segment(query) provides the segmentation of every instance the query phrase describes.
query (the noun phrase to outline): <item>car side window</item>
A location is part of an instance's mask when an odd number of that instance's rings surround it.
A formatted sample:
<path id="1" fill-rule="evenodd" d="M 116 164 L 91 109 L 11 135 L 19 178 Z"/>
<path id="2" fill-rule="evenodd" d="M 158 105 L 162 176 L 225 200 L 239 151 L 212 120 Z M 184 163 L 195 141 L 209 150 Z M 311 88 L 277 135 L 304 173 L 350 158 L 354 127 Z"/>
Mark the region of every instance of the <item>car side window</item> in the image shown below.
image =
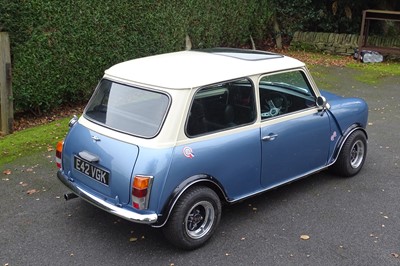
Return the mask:
<path id="1" fill-rule="evenodd" d="M 261 118 L 265 119 L 311 108 L 316 106 L 315 96 L 311 87 L 304 73 L 299 70 L 287 72 L 267 75 L 261 78 L 259 84 L 260 103 L 261 111 Z"/>
<path id="2" fill-rule="evenodd" d="M 256 112 L 254 92 L 254 88 L 253 84 L 249 79 L 243 78 L 243 79 L 216 84 L 201 88 L 194 96 L 188 117 L 186 127 L 186 132 L 189 137 L 215 132 L 248 124 L 256 120 Z"/>

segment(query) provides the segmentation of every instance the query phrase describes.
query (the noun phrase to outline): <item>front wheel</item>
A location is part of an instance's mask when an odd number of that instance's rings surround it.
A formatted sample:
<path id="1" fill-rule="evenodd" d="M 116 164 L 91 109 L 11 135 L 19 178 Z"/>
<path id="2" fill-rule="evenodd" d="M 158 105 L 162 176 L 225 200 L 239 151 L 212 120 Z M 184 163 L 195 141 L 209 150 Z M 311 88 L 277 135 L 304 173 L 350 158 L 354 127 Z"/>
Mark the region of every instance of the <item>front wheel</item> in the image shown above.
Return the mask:
<path id="1" fill-rule="evenodd" d="M 164 234 L 171 243 L 183 249 L 194 249 L 199 247 L 202 245 L 211 237 L 219 223 L 221 215 L 221 203 L 217 194 L 211 189 L 207 187 L 197 186 L 188 189 L 181 197 L 176 204 L 169 220 L 163 229 Z"/>
<path id="2" fill-rule="evenodd" d="M 333 166 L 333 170 L 338 174 L 346 177 L 350 177 L 356 175 L 361 169 L 365 161 L 367 152 L 367 143 L 366 136 L 363 131 L 357 130 L 350 135 L 346 141 L 343 146 L 340 154 L 337 160 Z"/>

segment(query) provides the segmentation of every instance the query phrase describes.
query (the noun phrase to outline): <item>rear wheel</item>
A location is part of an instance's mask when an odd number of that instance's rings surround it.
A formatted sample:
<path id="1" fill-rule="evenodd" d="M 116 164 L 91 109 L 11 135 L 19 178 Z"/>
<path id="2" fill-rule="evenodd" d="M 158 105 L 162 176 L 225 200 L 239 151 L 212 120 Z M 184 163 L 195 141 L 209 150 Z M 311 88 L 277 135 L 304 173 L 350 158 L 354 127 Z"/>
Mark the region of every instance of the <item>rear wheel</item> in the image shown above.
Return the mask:
<path id="1" fill-rule="evenodd" d="M 346 141 L 343 146 L 340 154 L 337 160 L 333 166 L 333 170 L 338 174 L 346 177 L 350 177 L 356 175 L 361 169 L 365 161 L 367 152 L 367 143 L 366 136 L 363 131 L 357 130 L 350 135 Z"/>
<path id="2" fill-rule="evenodd" d="M 183 249 L 194 249 L 199 247 L 202 245 L 211 237 L 219 223 L 221 215 L 221 204 L 218 195 L 211 189 L 207 187 L 201 187 L 197 186 L 188 189 L 181 197 L 176 204 L 167 224 L 163 229 L 164 234 L 171 243 Z"/>

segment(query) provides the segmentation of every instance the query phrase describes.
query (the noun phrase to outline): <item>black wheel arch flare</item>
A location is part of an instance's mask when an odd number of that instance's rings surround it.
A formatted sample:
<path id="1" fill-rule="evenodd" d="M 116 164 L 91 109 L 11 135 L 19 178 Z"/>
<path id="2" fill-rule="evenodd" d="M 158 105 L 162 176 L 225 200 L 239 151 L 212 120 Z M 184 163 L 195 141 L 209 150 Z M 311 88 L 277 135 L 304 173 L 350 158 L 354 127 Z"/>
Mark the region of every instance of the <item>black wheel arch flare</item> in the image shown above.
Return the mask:
<path id="1" fill-rule="evenodd" d="M 344 133 L 342 138 L 337 143 L 333 153 L 332 159 L 330 165 L 334 164 L 336 161 L 341 151 L 344 144 L 350 135 L 354 132 L 358 130 L 362 131 L 365 135 L 365 136 L 368 141 L 368 135 L 365 129 L 359 124 L 354 124 L 348 128 Z"/>
<path id="2" fill-rule="evenodd" d="M 170 196 L 167 204 L 163 208 L 161 214 L 158 219 L 156 223 L 151 225 L 153 227 L 159 228 L 164 226 L 167 222 L 170 215 L 176 203 L 179 199 L 182 194 L 189 188 L 193 186 L 205 186 L 211 188 L 219 197 L 222 202 L 229 202 L 226 192 L 221 184 L 218 180 L 211 176 L 206 174 L 199 174 L 190 177 L 186 179 L 174 189 L 173 193 Z"/>

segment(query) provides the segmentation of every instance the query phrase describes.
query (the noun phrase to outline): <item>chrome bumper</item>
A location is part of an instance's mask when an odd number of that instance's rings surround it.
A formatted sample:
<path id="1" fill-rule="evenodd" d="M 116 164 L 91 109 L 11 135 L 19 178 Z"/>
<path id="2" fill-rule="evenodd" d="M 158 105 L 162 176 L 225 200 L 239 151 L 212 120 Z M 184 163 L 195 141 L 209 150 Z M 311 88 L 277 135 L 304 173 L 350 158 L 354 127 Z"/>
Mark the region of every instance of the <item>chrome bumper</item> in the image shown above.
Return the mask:
<path id="1" fill-rule="evenodd" d="M 141 214 L 130 211 L 114 205 L 107 202 L 95 196 L 90 194 L 72 182 L 69 181 L 67 176 L 65 175 L 59 170 L 57 174 L 58 179 L 67 187 L 71 190 L 77 195 L 88 202 L 101 209 L 112 214 L 127 220 L 138 223 L 147 224 L 151 224 L 156 222 L 158 217 L 156 213 L 150 214 Z"/>

